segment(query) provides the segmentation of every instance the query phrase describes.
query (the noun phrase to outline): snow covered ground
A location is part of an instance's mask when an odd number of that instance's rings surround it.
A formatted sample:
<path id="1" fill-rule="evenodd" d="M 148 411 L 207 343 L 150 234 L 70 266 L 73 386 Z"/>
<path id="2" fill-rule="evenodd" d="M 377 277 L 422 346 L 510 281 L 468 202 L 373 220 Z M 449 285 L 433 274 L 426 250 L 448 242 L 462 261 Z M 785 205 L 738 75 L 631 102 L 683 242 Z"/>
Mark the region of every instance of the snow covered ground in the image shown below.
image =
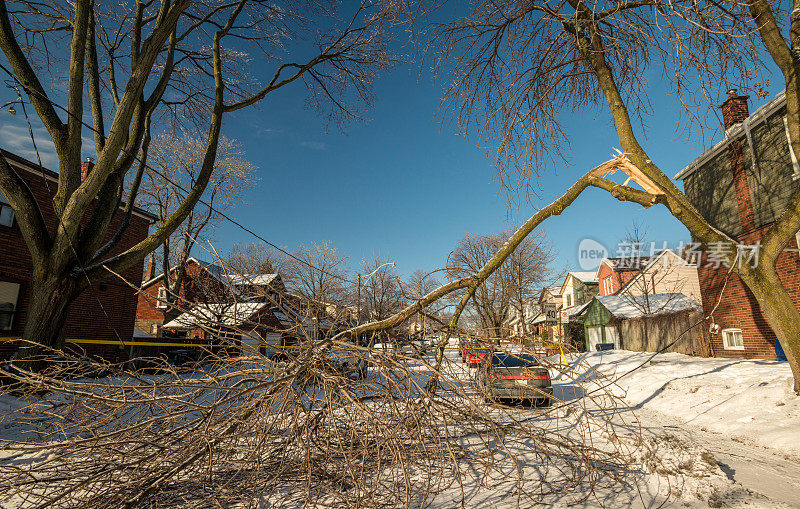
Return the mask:
<path id="1" fill-rule="evenodd" d="M 653 354 L 622 351 L 585 354 L 580 358 L 594 369 L 613 380 L 615 393 L 621 396 L 635 409 L 645 409 L 661 413 L 683 424 L 726 435 L 732 440 L 754 444 L 773 449 L 788 455 L 800 457 L 800 398 L 792 392 L 792 376 L 788 363 L 765 360 L 749 360 L 694 357 L 675 353 L 660 354 L 642 368 L 625 375 L 648 359 Z"/>
<path id="2" fill-rule="evenodd" d="M 636 464 L 629 480 L 617 489 L 596 487 L 581 507 L 727 507 L 757 508 L 800 507 L 800 438 L 800 399 L 791 392 L 791 374 L 787 363 L 758 360 L 703 359 L 677 354 L 661 354 L 634 371 L 630 371 L 648 360 L 652 354 L 618 351 L 573 356 L 563 374 L 554 378 L 554 395 L 570 402 L 567 406 L 557 404 L 549 411 L 527 408 L 512 409 L 498 404 L 488 407 L 492 413 L 535 419 L 555 430 L 567 427 L 582 412 L 605 414 L 601 399 L 582 398 L 582 393 L 607 388 L 623 399 L 614 405 L 615 426 L 599 428 L 592 439 L 599 448 L 614 444 L 635 450 Z M 477 473 L 474 478 L 462 478 L 458 485 L 444 489 L 432 500 L 432 507 L 520 507 L 515 491 L 520 485 L 506 480 L 490 487 Z M 445 369 L 451 380 L 471 393 L 473 371 L 464 366 L 455 352 L 448 352 Z M 526 489 L 537 490 L 537 458 L 523 448 L 516 450 Z M 26 422 L 0 419 L 0 441 L 25 439 Z M 571 505 L 587 494 L 577 486 L 557 497 L 540 501 L 557 507 Z M 0 415 L 9 415 L 27 403 L 7 395 L 0 399 Z M 0 449 L 0 461 L 10 461 L 12 451 Z"/>

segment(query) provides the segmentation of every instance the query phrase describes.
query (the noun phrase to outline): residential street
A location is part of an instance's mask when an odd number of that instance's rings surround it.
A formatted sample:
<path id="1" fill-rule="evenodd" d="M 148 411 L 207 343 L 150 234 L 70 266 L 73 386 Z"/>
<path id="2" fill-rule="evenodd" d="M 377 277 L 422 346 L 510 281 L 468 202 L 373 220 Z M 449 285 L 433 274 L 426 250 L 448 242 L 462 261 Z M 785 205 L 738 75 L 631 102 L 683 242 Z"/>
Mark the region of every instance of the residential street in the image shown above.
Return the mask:
<path id="1" fill-rule="evenodd" d="M 672 462 L 678 467 L 667 475 L 657 472 L 641 472 L 634 486 L 624 493 L 600 493 L 581 505 L 588 507 L 630 506 L 635 507 L 657 507 L 666 502 L 667 506 L 684 507 L 800 507 L 797 495 L 800 484 L 800 457 L 793 448 L 788 452 L 766 446 L 758 430 L 763 429 L 776 442 L 782 444 L 800 438 L 800 432 L 790 421 L 797 422 L 798 398 L 786 394 L 782 385 L 792 379 L 785 363 L 765 363 L 693 358 L 676 354 L 657 356 L 653 362 L 631 374 L 612 382 L 617 377 L 648 358 L 650 354 L 635 352 L 615 351 L 601 355 L 591 354 L 572 358 L 571 362 L 582 362 L 581 367 L 590 366 L 593 379 L 585 378 L 583 389 L 587 392 L 611 385 L 618 396 L 628 393 L 630 406 L 618 406 L 612 418 L 616 434 L 630 437 L 641 434 L 662 459 L 693 453 L 711 452 L 716 463 L 711 469 L 684 468 L 684 460 Z M 574 401 L 574 406 L 600 415 L 609 410 L 594 404 L 601 399 L 577 398 L 574 384 L 562 380 L 554 378 L 555 396 Z M 674 369 L 692 377 L 694 385 L 709 389 L 698 397 L 699 390 L 683 392 L 668 387 L 675 384 Z M 449 353 L 447 370 L 469 384 L 474 372 L 463 365 L 455 353 Z M 517 418 L 538 418 L 545 410 L 530 408 L 514 409 L 501 404 L 493 404 L 494 411 L 509 411 Z M 742 404 L 754 399 L 751 386 L 757 387 L 763 401 L 789 400 L 771 410 Z M 742 385 L 731 394 L 713 389 L 722 379 L 741 379 Z M 557 401 L 549 414 L 554 423 L 573 414 L 568 408 L 558 408 Z M 760 414 L 751 418 L 738 417 L 749 412 Z M 487 492 L 485 500 L 499 501 Z M 686 408 L 686 411 L 669 411 L 670 408 Z M 567 502 L 558 499 L 554 505 Z"/>

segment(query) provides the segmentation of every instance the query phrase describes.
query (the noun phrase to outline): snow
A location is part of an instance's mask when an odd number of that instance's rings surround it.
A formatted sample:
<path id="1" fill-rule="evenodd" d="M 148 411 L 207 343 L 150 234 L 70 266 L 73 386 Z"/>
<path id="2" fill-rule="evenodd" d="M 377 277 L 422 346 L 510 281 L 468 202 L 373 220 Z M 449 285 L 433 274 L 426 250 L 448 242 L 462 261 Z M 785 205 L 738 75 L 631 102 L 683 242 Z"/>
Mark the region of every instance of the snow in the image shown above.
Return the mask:
<path id="1" fill-rule="evenodd" d="M 271 284 L 278 276 L 278 274 L 250 274 L 232 275 L 228 276 L 228 279 L 232 285 L 237 286 L 251 285 L 260 286 L 265 286 Z"/>
<path id="2" fill-rule="evenodd" d="M 189 327 L 205 321 L 221 324 L 227 326 L 236 326 L 246 321 L 254 314 L 264 308 L 267 304 L 263 302 L 243 302 L 239 303 L 231 304 L 226 303 L 195 306 L 191 311 L 182 314 L 173 320 L 164 325 L 164 328 L 182 328 Z"/>
<path id="3" fill-rule="evenodd" d="M 796 462 L 773 463 L 771 471 L 763 465 L 779 456 L 800 456 L 800 399 L 791 391 L 792 375 L 787 363 L 763 360 L 701 358 L 672 353 L 657 355 L 619 350 L 571 356 L 564 375 L 554 377 L 555 390 L 564 400 L 573 399 L 576 405 L 554 410 L 549 414 L 533 413 L 539 410 L 514 410 L 495 405 L 485 409 L 499 416 L 505 413 L 541 419 L 541 425 L 563 430 L 580 417 L 593 413 L 592 399 L 582 398 L 568 380 L 576 376 L 585 382 L 583 389 L 590 392 L 595 387 L 609 388 L 625 400 L 614 420 L 634 417 L 644 431 L 641 437 L 630 431 L 640 427 L 620 424 L 593 431 L 597 447 L 616 443 L 635 452 L 638 473 L 629 489 L 620 491 L 599 488 L 589 500 L 579 503 L 584 507 L 658 507 L 662 501 L 670 507 L 774 507 L 795 505 L 792 490 L 800 485 L 800 472 Z M 520 507 L 514 496 L 514 486 L 501 484 L 485 487 L 479 473 L 474 473 L 441 490 L 431 502 L 431 507 Z M 0 427 L 0 440 L 30 440 L 31 423 L 25 423 L 23 408 L 33 403 L 4 394 L 0 399 Z M 766 499 L 773 487 L 768 479 L 756 479 L 748 485 L 740 485 L 739 478 L 749 462 L 753 471 L 763 470 L 773 477 L 776 465 L 786 470 L 795 469 L 798 473 L 786 476 L 785 495 L 780 499 Z M 445 370 L 459 385 L 459 390 L 472 391 L 472 371 L 460 362 L 456 350 L 448 350 Z M 521 449 L 514 451 L 519 457 L 526 489 L 536 490 L 537 460 L 535 453 Z M 565 491 L 564 497 L 542 501 L 560 507 L 579 499 L 581 486 Z M 420 363 L 411 373 L 417 385 L 424 385 L 429 369 Z M 729 449 L 745 460 L 731 468 L 730 459 L 720 451 Z M 0 448 L 0 461 L 17 461 L 10 450 Z M 370 383 L 378 383 L 383 379 L 380 373 L 371 373 Z M 713 443 L 702 441 L 700 437 L 713 434 Z M 567 398 L 567 387 L 572 387 L 573 398 Z M 727 470 L 735 470 L 736 482 Z M 645 362 L 642 368 L 630 371 Z"/>
<path id="4" fill-rule="evenodd" d="M 758 445 L 800 457 L 800 399 L 792 390 L 793 379 L 788 363 L 768 360 L 752 359 L 701 358 L 675 353 L 659 354 L 640 369 L 624 375 L 651 357 L 651 353 L 620 351 L 607 351 L 581 355 L 581 359 L 599 373 L 615 379 L 614 390 L 635 409 L 642 408 L 655 411 L 693 427 L 726 435 L 732 440 Z"/>
<path id="5" fill-rule="evenodd" d="M 569 272 L 569 274 L 573 276 L 582 282 L 587 283 L 597 283 L 598 279 L 596 271 L 586 271 L 584 272 Z"/>
<path id="6" fill-rule="evenodd" d="M 628 295 L 599 296 L 595 297 L 611 314 L 618 318 L 629 319 L 675 313 L 685 311 L 702 310 L 700 304 L 682 293 L 661 293 L 663 294 L 641 295 L 634 296 Z"/>

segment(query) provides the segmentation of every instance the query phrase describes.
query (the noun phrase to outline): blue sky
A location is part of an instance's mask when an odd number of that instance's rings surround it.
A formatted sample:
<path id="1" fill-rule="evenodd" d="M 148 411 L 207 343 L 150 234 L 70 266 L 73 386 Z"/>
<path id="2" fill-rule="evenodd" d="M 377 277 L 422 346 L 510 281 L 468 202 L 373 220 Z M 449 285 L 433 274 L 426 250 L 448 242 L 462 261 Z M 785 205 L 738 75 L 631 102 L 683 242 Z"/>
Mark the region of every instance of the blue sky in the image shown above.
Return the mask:
<path id="1" fill-rule="evenodd" d="M 259 166 L 260 185 L 247 194 L 247 203 L 236 208 L 234 216 L 276 244 L 290 248 L 299 244 L 328 240 L 350 257 L 351 265 L 375 253 L 396 261 L 398 270 L 405 275 L 417 269 L 431 270 L 442 266 L 458 239 L 469 233 L 491 233 L 525 221 L 539 207 L 559 195 L 585 171 L 609 158 L 618 142 L 606 111 L 585 111 L 567 124 L 573 141 L 569 164 L 545 169 L 539 183 L 542 189 L 540 198 L 511 207 L 494 178 L 491 158 L 476 132 L 464 138 L 437 114 L 443 86 L 411 65 L 403 65 L 382 76 L 375 85 L 376 103 L 366 114 L 369 122 L 350 124 L 344 133 L 334 128 L 327 131 L 323 120 L 304 106 L 304 90 L 298 86 L 281 90 L 269 97 L 262 107 L 228 120 L 225 133 L 242 141 L 249 158 Z M 559 268 L 577 268 L 577 243 L 588 235 L 606 245 L 612 252 L 635 220 L 649 232 L 649 239 L 675 244 L 689 240 L 688 231 L 660 206 L 645 211 L 637 205 L 619 203 L 603 191 L 589 189 L 561 216 L 548 219 L 543 226 L 559 255 Z M 667 173 L 673 175 L 704 149 L 702 141 L 686 138 L 676 131 L 679 110 L 663 90 L 650 91 L 657 114 L 650 119 L 644 146 Z M 230 224 L 219 229 L 216 237 L 223 246 L 247 239 L 248 235 Z"/>
<path id="2" fill-rule="evenodd" d="M 241 142 L 249 159 L 257 166 L 260 184 L 247 192 L 245 202 L 234 209 L 231 215 L 273 243 L 291 250 L 302 244 L 327 240 L 348 256 L 353 271 L 361 259 L 376 254 L 396 262 L 400 274 L 442 267 L 455 243 L 467 233 L 487 233 L 504 230 L 527 219 L 537 207 L 550 202 L 590 168 L 608 159 L 619 144 L 606 109 L 581 111 L 565 123 L 573 144 L 568 164 L 541 169 L 539 198 L 510 207 L 494 176 L 491 157 L 486 155 L 494 140 L 481 140 L 476 131 L 464 138 L 438 114 L 444 84 L 410 64 L 402 64 L 380 76 L 375 83 L 375 104 L 365 112 L 367 122 L 350 124 L 344 132 L 330 126 L 305 103 L 305 89 L 299 82 L 273 93 L 255 109 L 243 110 L 227 117 L 223 133 Z M 687 230 L 660 206 L 644 211 L 640 206 L 618 202 L 604 191 L 589 189 L 562 215 L 548 219 L 542 226 L 558 254 L 557 269 L 577 269 L 577 245 L 588 236 L 606 245 L 612 254 L 635 220 L 647 231 L 649 239 L 673 245 L 690 239 Z M 647 131 L 639 131 L 644 147 L 667 174 L 674 175 L 721 135 L 688 138 L 678 130 L 680 109 L 657 76 L 648 81 L 656 85 L 648 91 L 655 113 L 646 119 Z M 0 115 L 0 134 L 4 148 L 34 159 L 23 116 Z M 215 233 L 216 248 L 223 250 L 238 242 L 251 242 L 257 240 L 232 224 L 222 224 Z M 36 134 L 46 167 L 55 168 L 52 144 L 36 122 Z M 751 99 L 751 112 L 766 100 Z M 13 98 L 6 89 L 0 96 L 4 102 Z"/>

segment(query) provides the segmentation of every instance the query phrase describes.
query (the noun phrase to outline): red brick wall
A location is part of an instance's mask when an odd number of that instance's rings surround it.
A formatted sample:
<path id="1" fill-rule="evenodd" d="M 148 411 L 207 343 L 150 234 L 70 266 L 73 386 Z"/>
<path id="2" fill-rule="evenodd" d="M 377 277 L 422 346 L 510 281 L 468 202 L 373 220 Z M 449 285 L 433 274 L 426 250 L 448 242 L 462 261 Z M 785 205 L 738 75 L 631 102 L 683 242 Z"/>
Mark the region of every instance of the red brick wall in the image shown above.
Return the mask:
<path id="1" fill-rule="evenodd" d="M 226 289 L 216 280 L 203 271 L 197 264 L 190 262 L 187 267 L 187 273 L 178 292 L 181 308 L 187 309 L 196 303 L 206 303 L 218 301 L 218 297 L 226 296 Z M 164 310 L 156 307 L 159 288 L 165 287 L 162 278 L 142 289 L 138 296 L 136 308 L 136 327 L 143 332 L 151 334 L 150 326 L 153 324 L 164 325 Z"/>
<path id="2" fill-rule="evenodd" d="M 741 328 L 745 350 L 724 350 L 722 334 L 711 334 L 711 344 L 715 356 L 775 359 L 774 341 L 776 336 L 761 312 L 755 297 L 735 273 L 731 273 L 720 300 L 719 296 L 728 270 L 724 265 L 718 268 L 706 267 L 706 257 L 697 271 L 703 298 L 704 314 L 708 316 L 719 298 L 719 304 L 713 315 L 713 321 L 719 325 L 721 329 L 732 328 Z M 792 239 L 786 249 L 779 257 L 777 263 L 777 270 L 795 305 L 800 309 L 800 253 L 796 252 L 797 247 L 796 240 Z M 745 244 L 755 244 L 770 226 L 766 226 L 742 236 L 739 241 Z"/>
<path id="3" fill-rule="evenodd" d="M 599 294 L 601 296 L 612 295 L 617 292 L 634 277 L 637 271 L 631 270 L 619 271 L 613 269 L 604 263 L 598 268 Z M 612 293 L 606 293 L 604 280 L 611 278 L 612 284 Z"/>
<path id="4" fill-rule="evenodd" d="M 137 299 L 135 289 L 113 276 L 93 283 L 94 291 L 86 290 L 72 303 L 65 328 L 66 339 L 86 339 L 117 340 L 117 333 L 123 340 L 132 338 Z M 33 267 L 29 252 L 15 220 L 13 227 L 0 226 L 0 280 L 21 283 L 17 311 L 11 331 L 0 331 L 0 337 L 20 337 L 23 331 L 30 298 L 30 275 Z M 57 221 L 52 206 L 52 194 L 56 191 L 57 183 L 51 180 L 45 182 L 41 173 L 23 169 L 14 165 L 20 175 L 27 183 L 40 205 L 46 224 L 52 231 Z M 133 215 L 129 227 L 120 243 L 112 253 L 119 253 L 145 238 L 148 233 L 149 221 L 141 216 Z M 141 262 L 121 272 L 122 276 L 135 287 L 140 286 L 143 267 Z M 115 345 L 107 348 L 82 345 L 94 352 L 104 349 L 110 351 L 109 359 L 114 360 L 126 354 Z M 0 358 L 5 357 L 17 349 L 13 342 L 0 341 Z M 119 213 L 109 227 L 108 239 L 116 230 L 121 220 Z"/>

